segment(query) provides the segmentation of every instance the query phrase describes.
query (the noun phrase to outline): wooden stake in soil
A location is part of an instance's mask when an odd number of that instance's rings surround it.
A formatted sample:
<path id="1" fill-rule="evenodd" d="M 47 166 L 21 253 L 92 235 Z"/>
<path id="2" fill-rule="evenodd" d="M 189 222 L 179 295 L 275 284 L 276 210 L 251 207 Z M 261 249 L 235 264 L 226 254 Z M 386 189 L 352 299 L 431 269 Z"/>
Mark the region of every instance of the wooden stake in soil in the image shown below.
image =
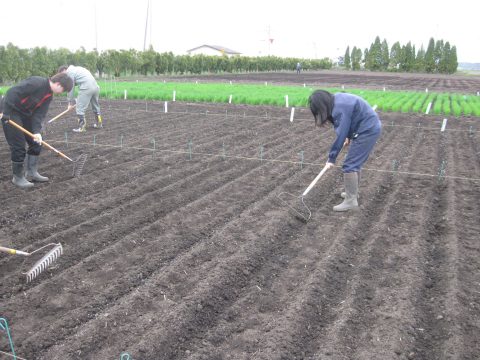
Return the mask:
<path id="1" fill-rule="evenodd" d="M 164 112 L 167 113 L 168 113 L 168 103 L 166 100 L 164 103 Z"/>
<path id="2" fill-rule="evenodd" d="M 285 95 L 285 100 L 287 109 L 289 106 L 288 95 Z"/>
<path id="3" fill-rule="evenodd" d="M 293 122 L 295 109 L 296 108 L 292 107 L 291 112 L 290 118 L 290 122 Z"/>

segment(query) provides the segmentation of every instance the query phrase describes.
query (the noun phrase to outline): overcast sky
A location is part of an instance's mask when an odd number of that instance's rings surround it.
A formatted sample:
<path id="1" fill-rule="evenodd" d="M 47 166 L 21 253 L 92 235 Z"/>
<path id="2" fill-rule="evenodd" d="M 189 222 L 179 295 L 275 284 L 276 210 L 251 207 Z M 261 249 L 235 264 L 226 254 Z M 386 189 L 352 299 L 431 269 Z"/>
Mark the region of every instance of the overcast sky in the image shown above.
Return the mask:
<path id="1" fill-rule="evenodd" d="M 231 2 L 227 0 L 150 0 L 150 16 L 147 28 L 147 47 L 151 44 L 156 52 L 171 51 L 176 54 L 185 54 L 187 50 L 205 44 L 223 46 L 250 56 L 269 55 L 314 58 L 343 56 L 347 46 L 366 48 L 379 36 L 381 40 L 386 39 L 390 48 L 398 40 L 404 46 L 410 41 L 418 50 L 422 44 L 426 50 L 430 38 L 447 41 L 456 46 L 459 62 L 480 62 L 480 32 L 478 28 L 479 9 L 474 0 L 399 0 L 395 1 L 381 0 L 296 0 L 244 0 Z M 63 47 L 74 51 L 82 46 L 88 51 L 96 47 L 100 50 L 113 49 L 134 49 L 143 50 L 147 15 L 148 0 L 19 0 L 1 2 L 0 11 L 1 26 L 0 35 L 0 46 L 10 42 L 21 48 L 44 46 L 53 49 Z"/>

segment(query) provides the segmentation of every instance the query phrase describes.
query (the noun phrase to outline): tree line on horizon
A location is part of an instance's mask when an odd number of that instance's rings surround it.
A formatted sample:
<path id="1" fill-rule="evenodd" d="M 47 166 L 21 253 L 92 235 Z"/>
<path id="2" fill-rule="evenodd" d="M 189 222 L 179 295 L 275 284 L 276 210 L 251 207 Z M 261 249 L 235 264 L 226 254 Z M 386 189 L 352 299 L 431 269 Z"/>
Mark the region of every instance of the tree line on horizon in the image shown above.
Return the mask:
<path id="1" fill-rule="evenodd" d="M 29 49 L 22 49 L 10 43 L 5 46 L 0 46 L 0 83 L 16 82 L 33 75 L 49 77 L 53 75 L 60 65 L 72 64 L 85 67 L 102 78 L 141 75 L 145 76 L 154 75 L 196 74 L 209 73 L 231 73 L 277 71 L 294 71 L 297 63 L 301 61 L 303 70 L 312 70 L 331 69 L 332 62 L 329 58 L 317 59 L 282 58 L 273 56 L 257 57 L 235 56 L 236 57 L 197 55 L 175 55 L 171 52 L 159 53 L 151 48 L 145 51 L 129 50 L 107 50 L 100 52 L 95 50 L 87 52 L 83 47 L 74 52 L 64 48 L 53 50 L 43 47 L 37 47 Z"/>
<path id="2" fill-rule="evenodd" d="M 354 46 L 351 51 L 348 45 L 343 59 L 343 65 L 346 69 L 353 70 L 359 70 L 364 69 L 372 71 L 415 72 L 451 74 L 457 72 L 458 63 L 456 46 L 451 46 L 448 41 L 440 40 L 435 41 L 434 38 L 430 38 L 426 51 L 423 46 L 417 52 L 414 45 L 410 42 L 402 46 L 397 40 L 390 49 L 385 39 L 381 42 L 378 35 L 369 48 L 362 50 Z"/>

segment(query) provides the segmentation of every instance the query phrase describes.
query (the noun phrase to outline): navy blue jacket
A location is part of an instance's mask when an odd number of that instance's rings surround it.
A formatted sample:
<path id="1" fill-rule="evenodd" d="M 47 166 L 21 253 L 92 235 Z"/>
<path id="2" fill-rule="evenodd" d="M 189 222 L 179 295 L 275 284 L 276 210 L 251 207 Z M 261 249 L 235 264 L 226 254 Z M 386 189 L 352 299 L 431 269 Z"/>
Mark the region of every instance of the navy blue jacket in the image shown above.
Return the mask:
<path id="1" fill-rule="evenodd" d="M 381 128 L 381 124 L 377 114 L 365 100 L 358 96 L 346 93 L 338 93 L 334 95 L 334 105 L 332 110 L 332 114 L 334 129 L 337 137 L 330 150 L 329 155 L 329 162 L 334 163 L 347 138 L 351 139 L 364 133 L 372 131 L 377 131 Z"/>

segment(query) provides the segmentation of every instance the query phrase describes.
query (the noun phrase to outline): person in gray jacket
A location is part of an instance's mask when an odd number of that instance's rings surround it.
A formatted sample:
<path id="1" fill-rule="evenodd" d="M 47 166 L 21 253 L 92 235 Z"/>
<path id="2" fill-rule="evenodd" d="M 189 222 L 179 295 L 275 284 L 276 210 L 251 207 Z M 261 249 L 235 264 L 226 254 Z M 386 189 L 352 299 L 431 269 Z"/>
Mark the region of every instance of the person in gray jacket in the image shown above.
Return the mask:
<path id="1" fill-rule="evenodd" d="M 87 123 L 85 117 L 85 113 L 90 103 L 95 117 L 94 128 L 103 128 L 102 120 L 99 103 L 99 95 L 100 89 L 94 77 L 88 69 L 79 66 L 69 65 L 71 66 L 64 65 L 58 68 L 58 73 L 65 73 L 74 81 L 74 87 L 78 84 L 78 95 L 76 103 L 76 112 L 78 119 L 78 128 L 73 129 L 74 132 L 86 132 Z M 74 88 L 68 93 L 68 109 L 72 109 L 75 104 L 74 93 Z"/>

